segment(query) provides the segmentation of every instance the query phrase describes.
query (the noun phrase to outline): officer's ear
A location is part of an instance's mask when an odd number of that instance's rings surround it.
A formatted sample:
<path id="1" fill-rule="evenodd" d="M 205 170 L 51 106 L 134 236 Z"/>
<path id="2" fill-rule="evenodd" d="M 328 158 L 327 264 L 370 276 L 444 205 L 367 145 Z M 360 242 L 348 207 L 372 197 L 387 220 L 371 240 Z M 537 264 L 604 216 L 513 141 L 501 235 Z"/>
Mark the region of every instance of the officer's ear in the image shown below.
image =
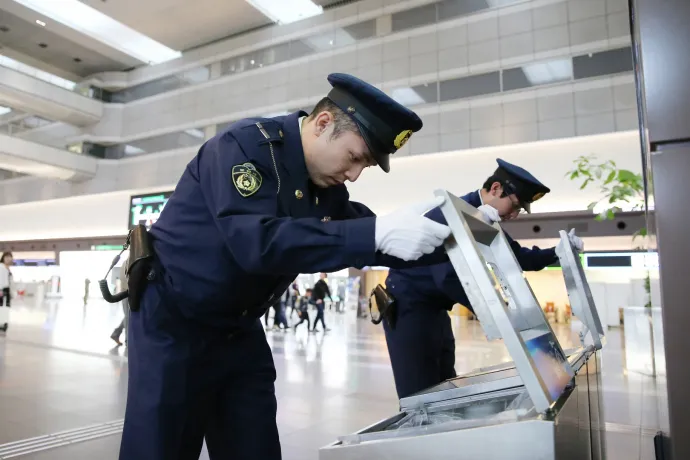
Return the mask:
<path id="1" fill-rule="evenodd" d="M 315 116 L 314 121 L 315 133 L 317 137 L 322 135 L 328 131 L 330 125 L 334 123 L 334 118 L 332 114 L 328 111 L 322 111 Z"/>
<path id="2" fill-rule="evenodd" d="M 493 182 L 489 191 L 491 195 L 495 196 L 499 196 L 503 193 L 503 188 L 500 182 Z"/>

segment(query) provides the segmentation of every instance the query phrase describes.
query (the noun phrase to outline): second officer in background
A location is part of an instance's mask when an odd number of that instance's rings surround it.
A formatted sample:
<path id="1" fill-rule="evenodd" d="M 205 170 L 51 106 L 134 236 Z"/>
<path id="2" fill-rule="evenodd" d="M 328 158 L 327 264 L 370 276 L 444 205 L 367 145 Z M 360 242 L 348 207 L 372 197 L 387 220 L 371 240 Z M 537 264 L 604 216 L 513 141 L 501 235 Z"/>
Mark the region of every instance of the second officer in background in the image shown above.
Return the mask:
<path id="1" fill-rule="evenodd" d="M 300 273 L 333 272 L 347 267 L 372 265 L 403 266 L 409 261 L 420 264 L 447 260 L 441 244 L 450 232 L 448 227 L 422 216 L 425 211 L 443 202 L 434 198 L 377 218 L 366 206 L 350 201 L 344 182 L 354 182 L 366 166 L 378 165 L 388 173 L 390 156 L 423 126 L 418 116 L 374 87 L 354 77 L 334 73 L 327 78 L 333 87 L 309 115 L 300 111 L 284 117 L 241 120 L 205 143 L 186 169 L 160 217 L 150 231 L 156 255 L 139 310 L 130 316 L 129 387 L 120 460 L 197 460 L 205 437 L 211 459 L 276 460 L 282 458 L 276 421 L 275 366 L 259 319 Z"/>
<path id="2" fill-rule="evenodd" d="M 398 398 L 404 398 L 455 376 L 455 341 L 448 312 L 457 302 L 471 309 L 472 307 L 451 263 L 447 261 L 433 266 L 390 270 L 385 286 L 395 299 L 397 316 L 394 329 L 387 320 L 383 322 Z M 479 189 L 461 197 L 466 202 L 479 209 L 489 223 L 517 218 L 521 210 L 531 213 L 531 204 L 551 191 L 526 170 L 503 160 L 497 159 L 498 167 Z M 519 264 L 524 271 L 538 271 L 558 261 L 554 248 L 541 249 L 535 246 L 531 248 L 524 247 L 505 234 Z M 446 224 L 441 209 L 436 208 L 427 214 L 430 219 Z M 571 232 L 570 236 L 571 242 L 578 250 L 583 251 L 583 241 Z"/>

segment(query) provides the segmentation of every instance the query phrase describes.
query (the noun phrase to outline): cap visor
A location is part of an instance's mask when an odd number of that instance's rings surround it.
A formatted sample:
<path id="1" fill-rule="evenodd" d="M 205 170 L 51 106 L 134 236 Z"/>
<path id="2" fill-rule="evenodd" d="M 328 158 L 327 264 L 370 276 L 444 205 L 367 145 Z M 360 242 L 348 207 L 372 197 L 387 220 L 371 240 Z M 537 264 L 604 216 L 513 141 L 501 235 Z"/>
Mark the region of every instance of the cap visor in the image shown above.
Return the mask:
<path id="1" fill-rule="evenodd" d="M 381 153 L 381 149 L 377 148 L 378 143 L 375 140 L 371 134 L 358 123 L 359 130 L 361 135 L 368 147 L 371 154 L 376 162 L 381 168 L 384 172 L 388 173 L 390 170 L 390 155 L 387 153 Z"/>
<path id="2" fill-rule="evenodd" d="M 384 172 L 389 173 L 390 171 L 390 155 L 388 154 L 382 153 L 384 154 L 373 154 L 374 158 L 379 166 Z"/>

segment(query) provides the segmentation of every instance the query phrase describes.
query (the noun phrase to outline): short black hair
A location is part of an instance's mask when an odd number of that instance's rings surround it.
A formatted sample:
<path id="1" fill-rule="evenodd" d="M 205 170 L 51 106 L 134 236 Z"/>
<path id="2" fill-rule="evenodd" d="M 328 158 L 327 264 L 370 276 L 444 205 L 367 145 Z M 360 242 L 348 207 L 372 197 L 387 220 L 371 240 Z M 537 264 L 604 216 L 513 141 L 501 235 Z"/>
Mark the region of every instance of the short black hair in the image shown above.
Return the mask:
<path id="1" fill-rule="evenodd" d="M 324 111 L 328 111 L 333 115 L 334 121 L 334 128 L 331 138 L 336 138 L 343 133 L 348 132 L 354 132 L 358 134 L 360 133 L 358 126 L 355 121 L 332 101 L 327 97 L 323 97 L 316 105 L 308 117 L 312 118 Z"/>
<path id="2" fill-rule="evenodd" d="M 493 184 L 493 183 L 497 182 L 503 185 L 504 181 L 496 176 L 497 175 L 492 175 L 484 182 L 483 186 L 483 190 L 490 191 Z"/>

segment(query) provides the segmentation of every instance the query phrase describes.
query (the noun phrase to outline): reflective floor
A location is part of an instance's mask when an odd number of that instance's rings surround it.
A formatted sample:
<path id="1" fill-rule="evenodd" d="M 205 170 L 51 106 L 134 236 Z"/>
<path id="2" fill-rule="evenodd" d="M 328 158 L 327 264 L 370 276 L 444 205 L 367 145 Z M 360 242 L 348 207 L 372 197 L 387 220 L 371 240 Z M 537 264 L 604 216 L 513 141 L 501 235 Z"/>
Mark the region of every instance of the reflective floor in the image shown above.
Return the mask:
<path id="1" fill-rule="evenodd" d="M 127 390 L 127 361 L 125 347 L 114 347 L 109 335 L 122 318 L 121 307 L 93 301 L 84 307 L 79 301 L 61 300 L 35 305 L 30 301 L 17 303 L 11 313 L 11 326 L 6 335 L 0 332 L 0 459 L 10 458 L 63 460 L 90 459 L 109 460 L 117 458 Z M 297 332 L 267 331 L 267 339 L 273 350 L 277 371 L 278 421 L 284 460 L 318 459 L 318 449 L 345 434 L 397 413 L 398 404 L 382 329 L 363 319 L 356 319 L 354 310 L 339 314 L 327 311 L 325 320 L 332 331 L 309 334 L 303 326 Z M 665 381 L 625 371 L 623 329 L 611 329 L 608 334 L 608 344 L 603 353 L 603 379 L 608 458 L 615 460 L 654 459 L 652 437 L 665 422 Z M 502 343 L 487 343 L 477 322 L 454 318 L 456 341 L 456 371 L 460 373 L 510 360 Z M 571 325 L 553 325 L 565 349 L 575 345 L 578 339 Z"/>

